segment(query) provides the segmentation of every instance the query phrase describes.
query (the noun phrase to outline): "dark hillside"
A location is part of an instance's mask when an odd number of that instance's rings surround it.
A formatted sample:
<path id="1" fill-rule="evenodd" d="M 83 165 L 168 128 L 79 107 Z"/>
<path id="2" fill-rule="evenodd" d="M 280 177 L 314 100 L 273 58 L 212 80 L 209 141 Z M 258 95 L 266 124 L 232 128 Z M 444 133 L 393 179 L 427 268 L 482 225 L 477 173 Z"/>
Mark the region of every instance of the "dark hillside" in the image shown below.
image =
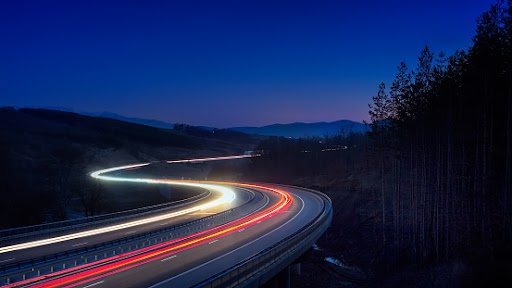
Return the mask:
<path id="1" fill-rule="evenodd" d="M 256 140 L 246 134 L 220 133 L 215 134 L 210 132 L 202 135 L 181 130 L 163 129 L 106 118 L 100 118 L 81 115 L 74 113 L 42 109 L 25 109 L 1 108 L 0 113 L 0 190 L 2 199 L 0 208 L 0 228 L 41 223 L 47 221 L 64 220 L 73 217 L 83 216 L 153 204 L 168 200 L 157 189 L 152 192 L 143 191 L 135 186 L 111 185 L 107 187 L 90 179 L 87 174 L 92 171 L 117 165 L 149 161 L 185 158 L 242 153 L 252 148 Z M 123 189 L 130 195 L 144 193 L 144 197 L 137 196 L 130 200 L 119 201 L 119 189 Z"/>
<path id="2" fill-rule="evenodd" d="M 19 113 L 21 117 L 17 119 L 16 124 L 23 127 L 29 127 L 34 120 L 43 122 L 32 128 L 35 133 L 40 133 L 44 135 L 63 135 L 70 139 L 95 143 L 99 142 L 106 145 L 121 145 L 122 141 L 128 139 L 132 142 L 154 146 L 167 146 L 187 148 L 201 148 L 201 141 L 188 136 L 179 134 L 167 129 L 161 129 L 149 126 L 131 123 L 108 118 L 101 118 L 86 116 L 74 113 L 40 109 L 19 109 Z"/>

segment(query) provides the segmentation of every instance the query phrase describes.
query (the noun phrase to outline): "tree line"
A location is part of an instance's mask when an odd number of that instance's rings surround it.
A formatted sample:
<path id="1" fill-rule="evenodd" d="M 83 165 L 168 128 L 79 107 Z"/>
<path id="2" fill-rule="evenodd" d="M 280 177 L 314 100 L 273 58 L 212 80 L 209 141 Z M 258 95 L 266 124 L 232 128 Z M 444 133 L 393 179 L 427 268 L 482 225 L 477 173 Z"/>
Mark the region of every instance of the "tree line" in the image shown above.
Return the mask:
<path id="1" fill-rule="evenodd" d="M 380 236 L 388 262 L 394 264 L 397 268 L 407 265 L 425 265 L 474 255 L 488 259 L 504 260 L 511 256 L 512 236 L 512 197 L 511 193 L 512 135 L 512 1 L 499 1 L 477 19 L 477 28 L 472 45 L 467 51 L 458 51 L 449 57 L 442 53 L 434 54 L 428 46 L 421 51 L 416 68 L 411 70 L 404 62 L 399 64 L 395 79 L 388 88 L 383 82 L 369 107 L 372 145 L 373 168 L 380 176 L 380 185 L 376 186 L 381 206 L 380 223 L 382 227 Z"/>

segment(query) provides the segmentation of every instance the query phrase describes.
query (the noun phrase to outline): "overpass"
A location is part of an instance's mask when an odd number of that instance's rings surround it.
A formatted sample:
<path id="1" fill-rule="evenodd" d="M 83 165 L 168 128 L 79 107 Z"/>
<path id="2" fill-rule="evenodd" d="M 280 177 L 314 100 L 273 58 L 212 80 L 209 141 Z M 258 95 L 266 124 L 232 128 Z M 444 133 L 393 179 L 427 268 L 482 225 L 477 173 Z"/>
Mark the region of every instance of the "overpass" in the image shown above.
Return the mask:
<path id="1" fill-rule="evenodd" d="M 178 203 L 134 211 L 120 215 L 102 216 L 92 221 L 48 225 L 43 228 L 37 227 L 0 231 L 0 284 L 9 287 L 27 286 L 44 287 L 188 287 L 258 287 L 268 283 L 286 287 L 288 267 L 302 254 L 311 247 L 329 226 L 332 216 L 332 207 L 330 199 L 322 193 L 302 188 L 275 184 L 260 184 L 121 177 L 119 171 L 146 167 L 152 163 L 144 163 L 106 169 L 95 172 L 90 175 L 105 181 L 142 182 L 151 185 L 178 185 L 191 187 L 200 191 L 197 195 Z M 178 160 L 196 162 L 226 160 L 231 157 Z M 255 155 L 231 156 L 236 159 Z M 167 161 L 171 164 L 177 161 Z"/>

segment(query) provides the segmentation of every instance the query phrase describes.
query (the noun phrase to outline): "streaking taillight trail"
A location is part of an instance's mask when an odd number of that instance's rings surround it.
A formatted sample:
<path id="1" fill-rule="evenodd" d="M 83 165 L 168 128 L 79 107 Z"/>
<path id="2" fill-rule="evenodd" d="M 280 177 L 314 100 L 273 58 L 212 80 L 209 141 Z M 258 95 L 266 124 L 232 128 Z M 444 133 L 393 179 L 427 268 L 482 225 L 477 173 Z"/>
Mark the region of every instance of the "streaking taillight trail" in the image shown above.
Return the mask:
<path id="1" fill-rule="evenodd" d="M 265 190 L 277 194 L 280 198 L 277 203 L 263 210 L 228 223 L 179 238 L 171 240 L 144 248 L 94 262 L 67 269 L 7 285 L 9 287 L 30 285 L 32 287 L 56 287 L 60 286 L 73 287 L 91 282 L 107 276 L 140 266 L 152 261 L 156 261 L 165 258 L 182 251 L 210 242 L 240 230 L 251 226 L 286 209 L 293 202 L 290 194 L 284 191 L 262 185 L 228 182 L 185 181 L 181 180 L 149 179 L 106 176 L 101 174 L 110 172 L 141 167 L 149 165 L 150 163 L 138 164 L 118 167 L 97 171 L 90 175 L 103 180 L 154 183 L 160 183 L 198 187 L 209 189 L 217 189 L 221 191 L 232 191 L 226 186 L 234 186 Z M 216 158 L 204 158 L 200 161 L 211 161 L 210 159 L 221 160 Z M 220 157 L 223 161 L 227 157 Z M 242 158 L 236 156 L 229 157 Z"/>

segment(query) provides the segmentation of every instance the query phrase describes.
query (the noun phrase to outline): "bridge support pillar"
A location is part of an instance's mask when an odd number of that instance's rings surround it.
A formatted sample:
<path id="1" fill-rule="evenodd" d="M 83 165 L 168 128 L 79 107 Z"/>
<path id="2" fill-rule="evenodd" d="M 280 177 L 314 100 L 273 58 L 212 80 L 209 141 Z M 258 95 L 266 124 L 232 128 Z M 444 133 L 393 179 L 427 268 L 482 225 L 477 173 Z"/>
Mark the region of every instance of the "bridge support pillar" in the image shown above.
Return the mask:
<path id="1" fill-rule="evenodd" d="M 289 266 L 280 272 L 266 283 L 263 286 L 263 288 L 290 288 L 290 266 Z"/>
<path id="2" fill-rule="evenodd" d="M 296 263 L 296 264 L 289 266 L 290 272 L 290 273 L 294 275 L 299 275 L 300 277 L 301 273 L 301 263 Z"/>

